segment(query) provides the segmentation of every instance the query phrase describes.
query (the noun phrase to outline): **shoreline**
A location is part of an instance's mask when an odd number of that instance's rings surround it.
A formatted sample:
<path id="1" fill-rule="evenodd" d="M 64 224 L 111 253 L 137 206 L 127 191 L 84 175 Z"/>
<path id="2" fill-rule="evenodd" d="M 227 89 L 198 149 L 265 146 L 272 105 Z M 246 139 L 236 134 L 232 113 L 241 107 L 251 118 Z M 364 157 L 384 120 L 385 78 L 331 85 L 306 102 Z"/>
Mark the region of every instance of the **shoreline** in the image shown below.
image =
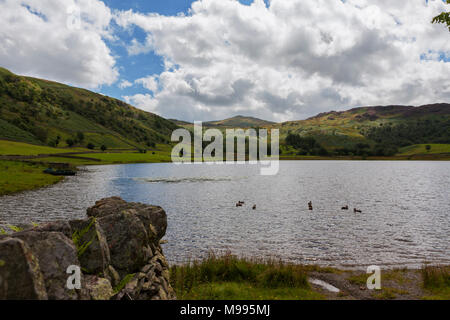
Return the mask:
<path id="1" fill-rule="evenodd" d="M 345 270 L 329 267 L 283 263 L 275 260 L 267 260 L 251 258 L 240 258 L 228 253 L 222 256 L 211 254 L 206 258 L 189 264 L 179 265 L 171 265 L 171 283 L 177 294 L 178 298 L 193 300 L 224 299 L 249 299 L 258 300 L 262 299 L 299 300 L 440 300 L 450 300 L 450 294 L 448 280 L 450 269 L 449 265 L 436 266 L 430 264 L 419 269 L 395 268 L 388 270 L 381 270 L 379 279 L 381 288 L 377 290 L 370 290 L 367 286 L 368 278 L 374 273 L 368 273 L 364 270 Z"/>
<path id="2" fill-rule="evenodd" d="M 174 163 L 168 159 L 150 159 L 146 161 L 121 160 L 117 161 L 107 161 L 90 158 L 86 158 L 76 155 L 82 155 L 87 153 L 78 153 L 74 152 L 67 156 L 60 154 L 53 154 L 34 156 L 18 156 L 0 155 L 0 164 L 3 162 L 10 162 L 16 164 L 22 164 L 32 166 L 45 167 L 54 164 L 67 164 L 73 166 L 78 170 L 80 167 L 91 166 L 113 165 L 134 164 L 165 163 Z M 367 158 L 355 156 L 330 157 L 312 156 L 294 156 L 292 157 L 280 156 L 280 161 L 396 161 L 416 161 L 445 162 L 450 161 L 450 154 L 431 154 L 429 155 L 399 156 L 387 157 L 367 157 Z M 54 179 L 48 183 L 40 184 L 36 186 L 20 188 L 11 192 L 6 192 L 0 188 L 0 197 L 6 195 L 12 195 L 26 191 L 30 191 L 51 186 L 66 180 L 64 176 L 58 179 Z M 141 155 L 138 153 L 99 153 L 91 152 L 88 154 L 97 155 L 128 155 L 126 154 Z M 53 160 L 68 160 L 68 162 L 60 161 L 55 162 L 43 161 L 34 161 L 41 159 Z M 43 172 L 41 178 L 47 176 Z M 89 161 L 86 163 L 81 163 L 84 161 Z M 25 177 L 26 172 L 23 172 Z"/>

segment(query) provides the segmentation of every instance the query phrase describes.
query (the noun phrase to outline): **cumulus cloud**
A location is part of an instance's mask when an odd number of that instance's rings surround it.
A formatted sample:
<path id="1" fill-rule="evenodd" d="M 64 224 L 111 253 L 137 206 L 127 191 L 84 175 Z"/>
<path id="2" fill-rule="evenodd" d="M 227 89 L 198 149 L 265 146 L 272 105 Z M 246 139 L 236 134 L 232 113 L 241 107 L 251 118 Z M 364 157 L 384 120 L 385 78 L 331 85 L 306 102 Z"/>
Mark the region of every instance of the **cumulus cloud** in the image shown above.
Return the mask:
<path id="1" fill-rule="evenodd" d="M 132 86 L 133 84 L 127 80 L 122 80 L 118 85 L 118 86 L 120 89 L 124 89 Z"/>
<path id="2" fill-rule="evenodd" d="M 116 12 L 115 21 L 123 28 L 140 28 L 148 35 L 143 43 L 133 38 L 127 50 L 131 56 L 153 52 L 163 58 L 165 69 L 158 77 L 152 75 L 136 81 L 152 92 L 126 97 L 128 101 L 140 107 L 166 116 L 192 120 L 216 119 L 241 113 L 279 121 L 310 116 L 322 111 L 366 105 L 395 104 L 418 104 L 450 100 L 450 65 L 447 61 L 450 51 L 449 33 L 444 26 L 430 24 L 432 17 L 446 8 L 442 0 L 418 0 L 402 1 L 380 0 L 271 0 L 268 6 L 261 0 L 255 0 L 249 7 L 233 0 L 200 0 L 193 3 L 188 15 L 166 16 L 128 11 Z"/>
<path id="3" fill-rule="evenodd" d="M 113 84 L 119 75 L 115 66 L 116 62 L 104 39 L 115 39 L 109 28 L 112 16 L 111 11 L 102 1 L 94 0 L 0 0 L 0 6 L 0 65 L 7 68 L 16 73 L 44 78 L 89 88 L 96 88 L 104 84 Z"/>
<path id="4" fill-rule="evenodd" d="M 158 78 L 156 75 L 152 75 L 144 78 L 142 78 L 135 80 L 135 83 L 140 84 L 146 89 L 155 93 L 158 91 Z"/>

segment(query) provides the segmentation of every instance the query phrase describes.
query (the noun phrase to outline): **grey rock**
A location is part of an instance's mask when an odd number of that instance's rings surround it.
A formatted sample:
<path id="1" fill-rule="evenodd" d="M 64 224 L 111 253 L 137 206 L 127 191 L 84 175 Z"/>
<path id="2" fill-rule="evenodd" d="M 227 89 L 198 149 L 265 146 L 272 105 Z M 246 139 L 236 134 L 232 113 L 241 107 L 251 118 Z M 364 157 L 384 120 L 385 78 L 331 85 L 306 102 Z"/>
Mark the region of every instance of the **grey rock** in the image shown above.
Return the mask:
<path id="1" fill-rule="evenodd" d="M 31 229 L 35 230 L 33 231 L 48 232 L 60 232 L 70 239 L 72 238 L 72 230 L 69 222 L 67 221 L 54 221 L 56 222 L 52 222 L 40 225 Z"/>
<path id="2" fill-rule="evenodd" d="M 79 293 L 74 289 L 70 290 L 66 288 L 67 279 L 69 275 L 65 272 L 70 265 L 81 266 L 77 256 L 76 249 L 72 241 L 59 232 L 42 232 L 31 230 L 16 233 L 11 236 L 20 239 L 26 243 L 30 247 L 31 251 L 38 261 L 40 269 L 43 275 L 48 298 L 52 300 L 74 300 L 79 298 Z"/>
<path id="3" fill-rule="evenodd" d="M 148 245 L 148 238 L 147 233 L 142 223 L 137 217 L 134 210 L 130 209 L 119 213 L 107 215 L 97 219 L 100 226 L 104 231 L 110 252 L 111 260 L 112 265 L 122 277 L 128 274 L 134 273 L 140 270 L 141 266 L 145 265 L 145 252 L 143 248 Z"/>
<path id="4" fill-rule="evenodd" d="M 119 197 L 112 197 L 99 200 L 94 206 L 87 209 L 87 215 L 90 216 L 99 218 L 118 213 L 128 209 L 132 209 L 136 210 L 136 214 L 143 224 L 150 238 L 150 241 L 159 241 L 165 234 L 167 226 L 167 217 L 165 211 L 160 207 L 139 203 L 127 202 Z"/>
<path id="5" fill-rule="evenodd" d="M 72 239 L 77 249 L 77 255 L 83 269 L 86 273 L 98 275 L 104 273 L 110 262 L 110 253 L 105 235 L 96 218 L 91 218 L 84 220 L 76 220 L 70 221 L 70 224 L 72 232 Z"/>
<path id="6" fill-rule="evenodd" d="M 38 261 L 24 241 L 12 238 L 6 238 L 0 241 L 0 299 L 27 300 L 47 300 L 47 293 L 45 288 L 44 279 L 39 267 Z"/>

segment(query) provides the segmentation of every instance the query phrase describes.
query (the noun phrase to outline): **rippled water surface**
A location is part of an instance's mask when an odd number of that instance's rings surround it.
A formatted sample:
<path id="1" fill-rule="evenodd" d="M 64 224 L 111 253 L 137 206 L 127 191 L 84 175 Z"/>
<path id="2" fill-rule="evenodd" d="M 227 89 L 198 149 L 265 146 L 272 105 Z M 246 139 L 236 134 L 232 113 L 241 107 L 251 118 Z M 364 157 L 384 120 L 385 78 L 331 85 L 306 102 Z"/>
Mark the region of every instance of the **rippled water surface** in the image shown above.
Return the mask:
<path id="1" fill-rule="evenodd" d="M 450 264 L 449 242 L 450 238 L 450 162 L 373 162 L 341 161 L 283 161 L 280 166 L 280 173 L 275 176 L 261 176 L 257 165 L 204 165 L 136 164 L 86 167 L 78 176 L 68 178 L 62 183 L 43 189 L 0 198 L 0 225 L 67 219 L 84 217 L 86 208 L 94 204 L 100 198 L 117 195 L 128 201 L 136 201 L 163 206 L 167 213 L 169 226 L 164 247 L 165 253 L 171 262 L 179 262 L 204 256 L 210 250 L 229 250 L 237 254 L 262 257 L 278 257 L 289 261 L 338 266 L 388 265 L 419 266 L 425 261 Z M 362 215 L 340 210 L 343 205 L 363 210 Z M 243 207 L 235 208 L 238 199 L 247 202 Z M 309 212 L 307 204 L 311 200 L 315 209 Z M 252 204 L 257 204 L 257 210 L 252 210 Z"/>

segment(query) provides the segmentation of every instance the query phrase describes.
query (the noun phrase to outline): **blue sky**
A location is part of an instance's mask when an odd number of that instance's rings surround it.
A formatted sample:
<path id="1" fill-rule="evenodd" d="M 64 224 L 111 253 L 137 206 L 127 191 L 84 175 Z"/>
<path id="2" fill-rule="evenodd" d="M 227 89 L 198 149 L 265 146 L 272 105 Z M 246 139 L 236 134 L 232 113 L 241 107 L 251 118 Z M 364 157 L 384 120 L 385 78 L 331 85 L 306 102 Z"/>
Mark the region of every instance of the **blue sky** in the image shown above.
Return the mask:
<path id="1" fill-rule="evenodd" d="M 115 42 L 109 42 L 109 47 L 117 58 L 117 63 L 121 75 L 120 80 L 126 80 L 132 82 L 136 79 L 142 78 L 148 75 L 159 74 L 164 71 L 163 61 L 161 57 L 151 52 L 135 56 L 129 56 L 125 47 Z M 172 16 L 182 13 L 187 15 L 193 1 L 195 0 L 168 0 L 160 1 L 134 0 L 130 1 L 112 0 L 105 0 L 103 1 L 110 9 L 125 10 L 131 10 L 143 13 L 157 13 L 161 15 Z M 95 91 L 120 99 L 124 96 L 130 96 L 142 92 L 142 87 L 138 85 L 122 89 L 118 87 L 119 83 L 109 86 L 103 86 Z M 123 42 L 128 43 L 134 38 L 141 42 L 145 40 L 146 34 L 138 28 L 134 28 L 131 34 L 127 31 L 122 31 L 118 27 L 115 35 L 120 37 Z M 250 5 L 254 0 L 239 0 L 239 2 L 245 5 Z M 268 0 L 264 0 L 268 6 L 269 4 Z"/>
<path id="2" fill-rule="evenodd" d="M 413 0 L 403 1 L 379 0 L 269 0 L 244 0 L 133 0 L 129 1 L 109 0 L 0 0 L 0 21 L 9 21 L 0 27 L 0 65 L 18 74 L 52 80 L 91 90 L 123 100 L 138 108 L 169 118 L 191 121 L 217 120 L 238 115 L 252 116 L 277 122 L 302 119 L 324 112 L 371 105 L 419 105 L 450 101 L 450 45 L 448 27 L 431 24 L 432 18 L 449 7 L 441 0 Z M 74 24 L 78 13 L 79 25 Z"/>
<path id="3" fill-rule="evenodd" d="M 121 76 L 121 80 L 127 80 L 131 82 L 135 80 L 146 76 L 150 74 L 160 74 L 163 70 L 163 60 L 152 52 L 145 54 L 134 56 L 129 56 L 125 47 L 120 45 L 115 44 L 115 42 L 109 42 L 110 48 L 115 56 L 117 56 L 117 64 L 120 70 Z M 131 1 L 115 0 L 105 0 L 104 2 L 108 7 L 112 9 L 137 11 L 143 13 L 157 13 L 163 15 L 176 15 L 182 12 L 187 14 L 193 0 L 175 0 L 155 1 L 135 0 Z M 121 99 L 125 95 L 133 95 L 142 92 L 142 88 L 133 86 L 128 88 L 121 89 L 117 87 L 118 83 L 111 86 L 102 86 L 98 91 L 104 94 Z M 141 42 L 145 40 L 145 33 L 138 28 L 134 29 L 132 34 L 126 31 L 120 31 L 120 28 L 117 28 L 116 36 L 117 34 L 123 42 L 129 43 L 134 38 Z"/>

